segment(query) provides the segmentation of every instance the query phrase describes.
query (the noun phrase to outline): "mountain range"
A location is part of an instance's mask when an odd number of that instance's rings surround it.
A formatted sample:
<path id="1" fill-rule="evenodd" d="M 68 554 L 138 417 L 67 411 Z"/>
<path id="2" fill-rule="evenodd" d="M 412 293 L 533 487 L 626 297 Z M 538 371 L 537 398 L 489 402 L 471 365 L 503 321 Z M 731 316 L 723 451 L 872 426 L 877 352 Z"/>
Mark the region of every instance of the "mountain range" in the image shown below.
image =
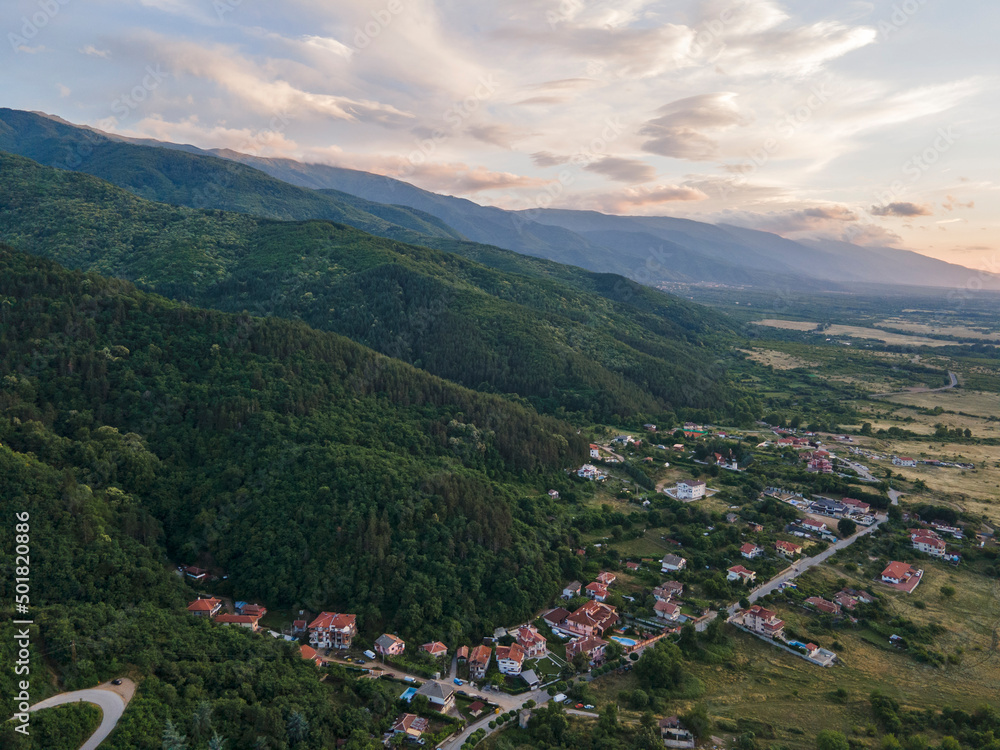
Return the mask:
<path id="1" fill-rule="evenodd" d="M 497 247 L 602 273 L 615 273 L 648 285 L 702 283 L 771 288 L 788 285 L 815 290 L 849 291 L 852 285 L 871 283 L 910 286 L 964 288 L 974 275 L 987 289 L 1000 289 L 1000 277 L 894 247 L 866 247 L 831 240 L 793 241 L 769 232 L 668 217 L 619 216 L 590 211 L 551 209 L 510 211 L 424 190 L 400 180 L 361 171 L 278 158 L 263 158 L 226 149 L 209 150 L 152 140 L 127 139 L 76 126 L 47 115 L 0 109 L 0 149 L 26 156 L 44 164 L 89 172 L 148 198 L 191 206 L 246 211 L 271 218 L 321 218 L 340 221 L 375 234 L 458 253 L 476 252 L 462 241 Z M 175 188 L 163 191 L 163 175 L 153 182 L 137 179 L 122 165 L 121 150 L 112 144 L 144 145 L 196 156 L 214 156 L 258 170 L 273 178 L 256 201 L 241 197 L 248 172 L 216 168 L 212 183 L 192 184 L 187 173 L 197 162 L 180 160 L 165 177 Z M 82 158 L 80 143 L 92 154 Z"/>

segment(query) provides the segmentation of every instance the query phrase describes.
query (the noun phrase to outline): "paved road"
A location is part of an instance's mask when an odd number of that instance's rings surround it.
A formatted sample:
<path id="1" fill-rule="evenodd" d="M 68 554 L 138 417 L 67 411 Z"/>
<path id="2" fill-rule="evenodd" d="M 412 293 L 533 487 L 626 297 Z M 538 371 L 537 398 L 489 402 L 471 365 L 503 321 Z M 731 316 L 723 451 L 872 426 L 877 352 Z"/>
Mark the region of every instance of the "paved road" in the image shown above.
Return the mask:
<path id="1" fill-rule="evenodd" d="M 93 735 L 81 746 L 80 750 L 95 750 L 112 732 L 123 714 L 127 704 L 126 700 L 120 695 L 110 689 L 100 688 L 94 688 L 61 694 L 42 701 L 29 708 L 29 713 L 65 704 L 84 702 L 96 705 L 101 709 L 103 715 L 101 723 Z"/>
<path id="2" fill-rule="evenodd" d="M 493 729 L 488 727 L 489 722 L 496 719 L 496 715 L 491 713 L 483 716 L 468 725 L 459 735 L 455 736 L 438 746 L 447 750 L 458 750 L 471 734 L 481 728 L 486 730 L 486 737 L 507 724 L 499 725 Z M 519 708 L 529 700 L 534 700 L 539 707 L 551 699 L 546 692 L 541 690 L 537 690 L 517 696 L 512 696 L 494 692 L 489 693 L 490 701 L 501 703 L 497 699 L 501 696 L 511 699 L 509 707 L 502 708 L 503 712 Z M 591 715 L 580 712 L 575 712 L 587 716 Z"/>
<path id="3" fill-rule="evenodd" d="M 856 533 L 839 541 L 817 555 L 809 558 L 802 558 L 793 563 L 790 568 L 751 592 L 747 598 L 752 603 L 762 597 L 775 591 L 784 583 L 790 581 L 799 576 L 808 569 L 824 562 L 839 551 L 849 546 L 862 536 L 874 533 L 888 516 L 877 516 L 878 520 L 870 527 L 860 527 Z M 704 620 L 702 630 L 717 616 L 717 612 L 713 612 Z M 728 606 L 728 612 L 731 617 L 740 607 L 738 602 Z"/>
<path id="4" fill-rule="evenodd" d="M 904 493 L 897 490 L 891 489 L 888 491 L 888 495 L 891 501 L 892 505 L 899 505 L 899 498 L 903 496 Z"/>
<path id="5" fill-rule="evenodd" d="M 873 397 L 880 397 L 911 394 L 918 393 L 925 393 L 940 392 L 955 388 L 959 383 L 957 374 L 951 371 L 948 372 L 950 380 L 948 385 L 937 388 L 915 388 L 907 390 L 877 394 L 872 394 Z"/>

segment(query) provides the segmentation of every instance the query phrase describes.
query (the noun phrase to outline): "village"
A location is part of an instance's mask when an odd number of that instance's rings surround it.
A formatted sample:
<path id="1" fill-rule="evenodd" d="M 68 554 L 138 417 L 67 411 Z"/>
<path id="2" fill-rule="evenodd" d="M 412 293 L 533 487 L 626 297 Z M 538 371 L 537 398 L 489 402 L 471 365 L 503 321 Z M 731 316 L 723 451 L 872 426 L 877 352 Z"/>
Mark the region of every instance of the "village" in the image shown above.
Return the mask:
<path id="1" fill-rule="evenodd" d="M 387 747 L 405 743 L 449 748 L 470 747 L 510 723 L 526 727 L 534 709 L 551 701 L 563 703 L 568 713 L 596 719 L 595 706 L 570 700 L 563 691 L 570 680 L 599 680 L 604 673 L 627 673 L 647 649 L 664 639 L 677 639 L 686 626 L 702 632 L 717 616 L 736 629 L 820 668 L 835 668 L 837 652 L 789 634 L 777 611 L 755 602 L 796 589 L 795 579 L 862 537 L 876 533 L 889 516 L 888 510 L 848 496 L 835 497 L 769 486 L 759 492 L 757 503 L 773 502 L 791 509 L 788 519 L 765 521 L 735 505 L 720 517 L 739 563 L 694 571 L 680 541 L 663 538 L 670 551 L 656 558 L 644 556 L 615 560 L 617 570 L 601 569 L 590 579 L 568 581 L 551 606 L 536 613 L 535 619 L 500 628 L 477 643 L 409 643 L 397 633 L 385 633 L 359 646 L 356 614 L 326 611 L 309 615 L 305 612 L 279 631 L 261 625 L 268 611 L 262 605 L 203 595 L 191 602 L 187 611 L 221 626 L 237 627 L 295 643 L 302 658 L 322 669 L 336 664 L 366 678 L 398 682 L 400 715 L 382 738 Z M 907 534 L 914 554 L 958 565 L 962 556 L 945 541 L 965 543 L 965 529 L 936 519 L 926 522 L 914 518 Z M 579 482 L 606 483 L 629 459 L 624 453 L 642 447 L 643 439 L 621 434 L 604 445 L 590 444 L 590 462 L 573 473 Z M 628 502 L 646 510 L 673 502 L 693 508 L 720 492 L 705 480 L 688 476 L 657 487 L 655 495 L 624 492 Z M 800 600 L 801 610 L 850 623 L 857 608 L 872 604 L 878 597 L 868 590 L 846 586 Z M 810 473 L 827 473 L 831 455 L 812 434 L 754 443 L 758 449 L 799 450 Z M 667 456 L 688 456 L 687 465 L 743 472 L 736 450 L 694 453 L 686 444 L 646 446 Z M 891 560 L 871 585 L 911 595 L 926 575 L 913 561 Z M 658 719 L 661 736 L 666 747 L 694 747 L 695 738 L 675 715 Z M 706 607 L 707 577 L 720 573 L 728 589 L 716 590 L 716 598 L 732 597 L 724 607 Z M 708 428 L 690 422 L 683 427 L 683 438 L 696 441 L 711 433 Z M 208 570 L 184 566 L 178 571 L 195 586 L 206 580 Z M 601 555 L 602 541 L 575 551 L 583 559 Z M 702 591 L 690 598 L 685 592 L 695 582 Z M 705 537 L 725 530 L 709 524 Z M 559 491 L 548 490 L 549 499 L 559 499 Z M 653 463 L 653 457 L 643 456 L 640 465 Z M 893 634 L 890 644 L 898 647 L 900 637 Z"/>

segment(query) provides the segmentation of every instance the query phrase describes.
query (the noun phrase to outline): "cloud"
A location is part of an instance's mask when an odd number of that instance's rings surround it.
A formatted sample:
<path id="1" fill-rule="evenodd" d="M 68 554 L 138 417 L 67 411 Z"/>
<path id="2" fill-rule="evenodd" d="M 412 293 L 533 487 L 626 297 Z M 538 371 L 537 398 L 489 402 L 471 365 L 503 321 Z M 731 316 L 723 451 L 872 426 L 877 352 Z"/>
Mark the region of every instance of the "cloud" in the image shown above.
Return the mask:
<path id="1" fill-rule="evenodd" d="M 562 155 L 547 151 L 539 151 L 531 154 L 531 160 L 536 167 L 547 168 L 562 165 L 568 163 L 571 157 L 567 155 Z"/>
<path id="2" fill-rule="evenodd" d="M 60 95 L 60 97 L 65 98 L 70 96 L 71 92 L 70 88 L 58 82 L 56 85 Z"/>
<path id="3" fill-rule="evenodd" d="M 642 150 L 658 155 L 694 161 L 714 160 L 721 156 L 719 144 L 714 138 L 702 131 L 719 131 L 747 123 L 747 119 L 739 110 L 735 103 L 735 93 L 720 92 L 679 99 L 658 109 L 659 116 L 645 123 L 639 130 L 639 134 L 650 139 L 642 144 Z"/>
<path id="4" fill-rule="evenodd" d="M 910 202 L 895 202 L 882 205 L 877 205 L 872 207 L 870 211 L 874 216 L 889 217 L 909 217 L 928 216 L 933 215 L 933 210 L 930 206 L 924 205 L 920 205 Z"/>
<path id="5" fill-rule="evenodd" d="M 659 186 L 643 187 L 628 189 L 623 192 L 597 197 L 595 202 L 604 210 L 614 213 L 626 213 L 637 208 L 649 207 L 678 202 L 688 202 L 705 200 L 708 196 L 699 189 L 685 185 L 657 185 Z"/>
<path id="6" fill-rule="evenodd" d="M 478 124 L 469 126 L 468 133 L 474 138 L 482 142 L 508 149 L 512 148 L 512 143 L 514 136 L 514 132 L 512 128 L 506 125 L 498 124 Z"/>
<path id="7" fill-rule="evenodd" d="M 105 59 L 110 59 L 111 55 L 111 51 L 106 49 L 97 49 L 93 44 L 89 44 L 79 50 L 80 53 L 88 56 L 97 57 Z"/>
<path id="8" fill-rule="evenodd" d="M 942 207 L 949 212 L 957 208 L 975 209 L 975 201 L 961 202 L 953 195 L 947 195 L 946 202 L 942 204 Z"/>
<path id="9" fill-rule="evenodd" d="M 843 231 L 844 224 L 858 222 L 858 215 L 847 206 L 832 204 L 764 213 L 736 212 L 725 217 L 727 223 L 776 233 L 782 235 L 801 235 L 806 232 L 812 236 L 839 236 Z"/>
<path id="10" fill-rule="evenodd" d="M 639 160 L 608 156 L 583 167 L 585 170 L 601 174 L 613 180 L 632 184 L 637 183 L 649 182 L 657 177 L 655 168 Z"/>
<path id="11" fill-rule="evenodd" d="M 903 244 L 903 239 L 897 234 L 882 227 L 871 224 L 860 223 L 847 228 L 842 235 L 843 240 L 859 245 L 871 247 L 888 246 L 897 246 Z"/>

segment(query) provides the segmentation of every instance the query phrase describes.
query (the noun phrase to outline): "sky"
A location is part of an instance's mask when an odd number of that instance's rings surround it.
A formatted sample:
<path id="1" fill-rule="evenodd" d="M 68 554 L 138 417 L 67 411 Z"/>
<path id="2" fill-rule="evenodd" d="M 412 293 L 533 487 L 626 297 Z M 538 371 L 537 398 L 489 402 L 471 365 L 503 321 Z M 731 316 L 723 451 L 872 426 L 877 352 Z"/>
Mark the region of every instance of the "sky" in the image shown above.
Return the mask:
<path id="1" fill-rule="evenodd" d="M 1000 65 L 994 30 L 1000 26 L 1000 3 L 983 0 L 838 0 L 614 0 L 5 0 L 0 7 L 0 106 L 39 111 L 116 133 L 348 167 L 398 177 L 426 189 L 512 209 L 552 206 L 626 214 L 675 216 L 769 230 L 791 238 L 826 238 L 902 247 L 963 265 L 1000 272 Z"/>

